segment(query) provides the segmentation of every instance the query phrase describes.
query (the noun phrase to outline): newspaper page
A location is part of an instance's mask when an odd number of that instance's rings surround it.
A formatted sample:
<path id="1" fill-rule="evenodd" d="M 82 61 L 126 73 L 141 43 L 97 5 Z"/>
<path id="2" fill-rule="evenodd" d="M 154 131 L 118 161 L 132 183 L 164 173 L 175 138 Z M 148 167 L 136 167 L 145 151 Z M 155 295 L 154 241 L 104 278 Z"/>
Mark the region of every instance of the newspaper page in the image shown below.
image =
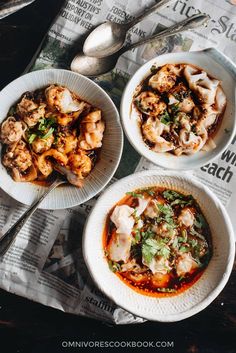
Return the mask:
<path id="1" fill-rule="evenodd" d="M 21 231 L 16 241 L 0 262 L 0 287 L 11 292 L 64 311 L 118 324 L 137 323 L 143 322 L 143 318 L 138 318 L 118 307 L 99 291 L 89 275 L 82 257 L 81 240 L 84 223 L 97 197 L 73 209 L 49 211 L 38 210 Z M 236 40 L 236 0 L 176 0 L 170 2 L 169 6 L 149 16 L 130 30 L 127 36 L 127 43 L 135 42 L 197 13 L 206 13 L 210 15 L 208 27 L 190 31 L 144 45 L 134 50 L 125 53 L 119 60 L 114 70 L 94 80 L 108 93 L 119 109 L 120 99 L 125 86 L 130 77 L 146 61 L 158 55 L 169 52 L 199 50 L 209 47 L 217 47 L 233 60 L 235 60 Z M 144 11 L 146 7 L 155 4 L 154 0 L 66 0 L 58 16 L 28 69 L 35 70 L 53 67 L 69 69 L 72 58 L 80 50 L 88 32 L 96 25 L 107 20 L 122 23 L 129 21 Z M 236 163 L 236 139 L 218 160 L 192 172 L 194 176 L 212 188 L 227 208 L 236 230 L 236 224 L 231 210 L 236 201 L 236 194 L 234 170 Z M 136 171 L 159 168 L 139 155 L 125 139 L 124 150 L 121 163 L 112 182 Z M 3 233 L 24 211 L 26 207 L 13 200 L 1 190 L 0 195 L 0 225 Z"/>

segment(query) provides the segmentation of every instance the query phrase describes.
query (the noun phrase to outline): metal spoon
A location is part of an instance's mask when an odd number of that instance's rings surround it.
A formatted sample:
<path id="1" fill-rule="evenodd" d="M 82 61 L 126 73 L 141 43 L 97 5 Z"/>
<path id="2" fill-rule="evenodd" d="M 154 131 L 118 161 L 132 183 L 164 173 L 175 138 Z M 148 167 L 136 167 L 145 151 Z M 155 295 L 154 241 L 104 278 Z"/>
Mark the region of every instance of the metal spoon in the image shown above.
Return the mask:
<path id="1" fill-rule="evenodd" d="M 106 73 L 110 71 L 115 67 L 119 57 L 127 51 L 135 48 L 146 43 L 152 42 L 152 41 L 167 37 L 186 30 L 194 29 L 204 24 L 209 20 L 209 16 L 204 14 L 197 14 L 158 33 L 148 38 L 142 40 L 129 46 L 124 47 L 114 54 L 104 58 L 98 58 L 87 56 L 82 53 L 77 54 L 73 60 L 71 64 L 71 70 L 78 73 L 88 77 L 95 77 Z"/>
<path id="2" fill-rule="evenodd" d="M 127 31 L 132 27 L 141 21 L 147 16 L 159 9 L 163 7 L 172 0 L 162 0 L 157 3 L 149 8 L 142 14 L 133 20 L 125 24 L 121 24 L 109 21 L 97 26 L 88 36 L 84 43 L 83 47 L 83 51 L 85 55 L 100 58 L 108 56 L 113 54 L 122 48 L 126 37 Z"/>
<path id="3" fill-rule="evenodd" d="M 58 176 L 55 180 L 42 196 L 31 205 L 27 211 L 23 213 L 23 214 L 13 226 L 4 234 L 2 236 L 0 239 L 0 256 L 3 256 L 9 248 L 15 239 L 17 235 L 20 231 L 27 221 L 36 210 L 41 203 L 48 194 L 54 189 L 58 186 L 62 184 L 67 182 L 67 180 L 58 175 Z"/>

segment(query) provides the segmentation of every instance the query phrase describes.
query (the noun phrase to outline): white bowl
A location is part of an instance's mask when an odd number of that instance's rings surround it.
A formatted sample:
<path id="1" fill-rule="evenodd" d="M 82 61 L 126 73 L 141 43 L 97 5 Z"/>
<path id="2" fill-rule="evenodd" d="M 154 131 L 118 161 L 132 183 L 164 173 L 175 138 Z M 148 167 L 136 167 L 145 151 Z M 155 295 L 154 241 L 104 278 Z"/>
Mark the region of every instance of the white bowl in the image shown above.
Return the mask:
<path id="1" fill-rule="evenodd" d="M 184 174 L 180 175 L 173 172 L 146 171 L 131 175 L 122 179 L 111 186 L 101 195 L 89 216 L 84 229 L 83 240 L 83 252 L 84 258 L 91 275 L 101 291 L 102 291 L 119 306 L 138 316 L 151 320 L 167 322 L 179 321 L 200 312 L 214 300 L 222 290 L 226 283 L 230 275 L 234 260 L 235 244 L 233 230 L 229 217 L 221 203 L 207 187 Z M 212 257 L 207 267 L 200 278 L 190 288 L 175 296 L 157 298 L 143 295 L 135 291 L 121 281 L 117 275 L 110 271 L 107 261 L 104 255 L 102 236 L 107 215 L 113 206 L 128 192 L 137 189 L 156 185 L 163 186 L 184 192 L 188 194 L 192 194 L 198 203 L 209 224 L 212 233 L 213 253 Z"/>
<path id="2" fill-rule="evenodd" d="M 149 61 L 138 69 L 127 85 L 123 94 L 121 105 L 121 114 L 122 124 L 126 135 L 133 147 L 143 156 L 155 164 L 168 169 L 181 170 L 189 170 L 203 166 L 221 154 L 225 150 L 232 140 L 236 132 L 236 114 L 235 110 L 236 100 L 236 67 L 227 57 L 215 49 L 211 48 L 202 51 L 194 52 L 187 52 L 164 54 Z M 162 66 L 168 63 L 189 63 L 197 66 L 203 69 L 209 74 L 222 81 L 222 86 L 227 98 L 227 107 L 221 124 L 214 138 L 216 144 L 216 148 L 210 151 L 199 151 L 198 153 L 191 155 L 176 156 L 169 153 L 157 153 L 149 149 L 144 142 L 137 122 L 138 116 L 134 109 L 131 109 L 132 105 L 132 101 L 135 89 L 145 77 L 149 75 L 151 66 L 154 65 Z"/>
<path id="3" fill-rule="evenodd" d="M 19 100 L 22 94 L 27 91 L 33 91 L 54 83 L 64 85 L 77 94 L 83 99 L 96 106 L 102 110 L 106 126 L 102 147 L 99 160 L 90 174 L 86 179 L 82 188 L 77 188 L 71 185 L 62 186 L 52 191 L 46 198 L 40 206 L 40 208 L 47 209 L 62 209 L 78 205 L 86 201 L 94 196 L 103 189 L 113 176 L 118 166 L 120 160 L 123 147 L 123 135 L 118 112 L 114 104 L 107 94 L 99 86 L 89 79 L 83 76 L 67 70 L 51 69 L 47 70 L 41 70 L 32 72 L 18 78 L 6 86 L 0 93 L 0 123 L 5 119 L 10 107 Z M 4 166 L 0 163 L 0 185 L 2 189 L 15 199 L 25 204 L 29 205 L 43 193 L 47 188 L 30 183 L 15 182 L 7 172 Z"/>

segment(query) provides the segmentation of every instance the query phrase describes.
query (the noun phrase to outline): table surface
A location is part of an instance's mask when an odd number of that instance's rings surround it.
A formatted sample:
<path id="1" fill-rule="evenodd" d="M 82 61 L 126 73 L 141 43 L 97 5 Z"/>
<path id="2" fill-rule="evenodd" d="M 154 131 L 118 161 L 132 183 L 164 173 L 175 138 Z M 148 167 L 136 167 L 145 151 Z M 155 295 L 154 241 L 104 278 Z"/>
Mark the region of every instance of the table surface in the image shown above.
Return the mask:
<path id="1" fill-rule="evenodd" d="M 171 324 L 149 322 L 139 325 L 117 326 L 109 326 L 101 322 L 63 313 L 0 290 L 0 352 L 34 352 L 64 352 L 62 345 L 63 340 L 78 341 L 84 341 L 88 340 L 97 341 L 107 341 L 111 340 L 124 341 L 165 341 L 174 342 L 174 347 L 155 350 L 159 352 L 204 353 L 231 353 L 236 352 L 236 263 L 233 272 L 226 287 L 214 302 L 202 312 L 187 320 Z M 33 4 L 13 15 L 0 21 L 0 89 L 10 81 L 20 75 L 30 60 L 64 0 L 37 0 Z M 70 348 L 70 351 L 78 351 L 78 348 Z"/>

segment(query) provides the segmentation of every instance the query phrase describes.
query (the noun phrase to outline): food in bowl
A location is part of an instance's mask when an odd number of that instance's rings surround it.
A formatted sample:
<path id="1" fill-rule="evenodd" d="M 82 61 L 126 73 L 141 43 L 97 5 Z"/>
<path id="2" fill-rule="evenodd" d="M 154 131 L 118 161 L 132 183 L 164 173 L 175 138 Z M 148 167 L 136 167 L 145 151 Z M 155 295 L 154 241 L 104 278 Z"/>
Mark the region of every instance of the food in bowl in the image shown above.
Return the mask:
<path id="1" fill-rule="evenodd" d="M 53 84 L 44 88 L 36 90 L 32 92 L 25 92 L 17 103 L 12 106 L 9 111 L 6 118 L 1 124 L 0 139 L 3 145 L 2 162 L 11 176 L 16 182 L 43 181 L 48 181 L 56 170 L 65 175 L 70 183 L 80 188 L 83 184 L 83 180 L 91 171 L 96 163 L 102 143 L 105 124 L 102 115 L 102 111 L 91 104 L 85 101 L 66 87 L 59 85 Z"/>
<path id="2" fill-rule="evenodd" d="M 211 232 L 208 223 L 195 199 L 190 194 L 186 195 L 176 190 L 156 186 L 137 190 L 133 192 L 127 192 L 125 197 L 118 202 L 109 213 L 107 217 L 103 236 L 104 250 L 110 269 L 118 275 L 120 279 L 132 288 L 142 294 L 152 296 L 175 295 L 185 290 L 198 280 L 207 266 L 212 256 L 212 249 Z"/>
<path id="3" fill-rule="evenodd" d="M 217 79 L 212 77 L 204 70 L 192 64 L 178 63 L 180 64 L 166 64 L 162 66 L 153 65 L 151 68 L 151 73 L 136 87 L 133 99 L 133 105 L 138 113 L 139 117 L 139 122 L 143 140 L 150 149 L 155 152 L 167 152 L 179 156 L 183 154 L 188 155 L 194 154 L 201 150 L 208 150 L 216 147 L 213 138 L 220 124 L 224 114 L 226 106 L 226 96 L 221 86 L 221 82 Z"/>

